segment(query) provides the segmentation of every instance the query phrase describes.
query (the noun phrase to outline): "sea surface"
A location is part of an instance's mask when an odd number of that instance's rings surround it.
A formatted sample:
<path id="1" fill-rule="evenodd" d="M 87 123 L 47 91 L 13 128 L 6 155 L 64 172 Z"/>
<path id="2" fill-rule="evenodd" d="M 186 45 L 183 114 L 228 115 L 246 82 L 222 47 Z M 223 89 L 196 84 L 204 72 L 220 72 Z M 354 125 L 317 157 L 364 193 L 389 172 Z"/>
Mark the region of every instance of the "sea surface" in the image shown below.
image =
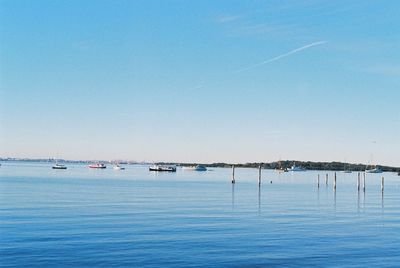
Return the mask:
<path id="1" fill-rule="evenodd" d="M 400 178 L 396 173 L 366 174 L 366 192 L 357 192 L 357 173 L 337 173 L 337 190 L 333 191 L 333 172 L 315 171 L 284 173 L 263 169 L 261 188 L 257 183 L 258 169 L 235 169 L 236 184 L 231 185 L 231 169 L 213 168 L 205 172 L 187 171 L 178 169 L 176 173 L 149 172 L 147 166 L 127 165 L 125 170 L 113 170 L 110 165 L 106 170 L 93 170 L 84 165 L 68 165 L 68 170 L 51 170 L 51 163 L 37 163 L 3 162 L 0 168 L 0 267 L 232 267 L 400 267 Z M 385 188 L 382 194 L 380 185 L 382 175 L 385 179 Z M 320 188 L 316 187 L 318 174 L 320 174 Z M 325 174 L 329 176 L 328 185 L 325 184 Z"/>

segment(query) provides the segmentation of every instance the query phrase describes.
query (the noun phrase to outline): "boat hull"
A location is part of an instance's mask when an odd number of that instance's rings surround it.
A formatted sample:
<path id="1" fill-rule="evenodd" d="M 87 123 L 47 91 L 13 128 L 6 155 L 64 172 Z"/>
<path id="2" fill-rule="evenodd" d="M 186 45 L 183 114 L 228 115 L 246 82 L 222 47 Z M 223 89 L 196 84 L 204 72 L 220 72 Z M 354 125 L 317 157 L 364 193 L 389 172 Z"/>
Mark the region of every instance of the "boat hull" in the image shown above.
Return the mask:
<path id="1" fill-rule="evenodd" d="M 369 173 L 376 173 L 374 174 L 378 173 L 382 173 L 383 171 L 379 169 L 370 169 L 372 170 L 367 170 L 364 172 Z"/>
<path id="2" fill-rule="evenodd" d="M 107 167 L 104 165 L 89 165 L 89 168 L 94 169 L 104 169 Z"/>

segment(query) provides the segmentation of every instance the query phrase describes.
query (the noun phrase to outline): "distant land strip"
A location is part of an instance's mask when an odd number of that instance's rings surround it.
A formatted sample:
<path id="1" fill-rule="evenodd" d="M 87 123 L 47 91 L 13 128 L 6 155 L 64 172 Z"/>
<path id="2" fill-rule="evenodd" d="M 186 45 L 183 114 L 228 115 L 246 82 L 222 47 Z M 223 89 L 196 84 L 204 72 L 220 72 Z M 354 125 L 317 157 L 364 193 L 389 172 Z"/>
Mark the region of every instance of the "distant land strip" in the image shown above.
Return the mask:
<path id="1" fill-rule="evenodd" d="M 33 162 L 55 162 L 57 159 L 57 162 L 62 163 L 81 164 L 97 162 L 102 163 L 136 164 L 162 164 L 169 165 L 188 166 L 203 165 L 209 167 L 230 167 L 234 165 L 239 168 L 257 168 L 260 166 L 264 169 L 288 169 L 294 165 L 307 170 L 317 170 L 340 171 L 348 170 L 355 171 L 364 171 L 369 168 L 379 167 L 383 172 L 400 172 L 400 167 L 396 167 L 380 165 L 371 165 L 356 163 L 358 164 L 341 162 L 318 162 L 308 161 L 286 160 L 271 162 L 238 163 L 222 163 L 224 162 L 208 164 L 210 163 L 189 163 L 167 162 L 157 162 L 153 163 L 121 160 L 114 160 L 110 161 L 102 160 L 71 160 L 48 158 L 50 159 L 12 158 L 4 158 L 0 157 L 0 161 L 5 162 L 10 161 Z"/>

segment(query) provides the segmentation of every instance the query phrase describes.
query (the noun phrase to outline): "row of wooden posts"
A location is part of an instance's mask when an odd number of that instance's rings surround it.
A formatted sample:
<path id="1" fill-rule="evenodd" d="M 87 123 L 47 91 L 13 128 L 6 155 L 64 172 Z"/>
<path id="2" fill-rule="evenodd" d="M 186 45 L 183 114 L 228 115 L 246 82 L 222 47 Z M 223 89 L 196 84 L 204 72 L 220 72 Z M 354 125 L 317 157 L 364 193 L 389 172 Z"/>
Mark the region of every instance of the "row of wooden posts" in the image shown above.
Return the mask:
<path id="1" fill-rule="evenodd" d="M 261 168 L 262 170 L 261 166 L 259 166 L 258 179 L 258 184 L 260 187 L 261 183 L 261 176 L 262 178 L 261 172 Z M 232 169 L 232 184 L 236 183 L 235 182 L 235 167 L 233 164 Z"/>
<path id="2" fill-rule="evenodd" d="M 358 172 L 357 185 L 357 190 L 360 191 L 361 187 L 361 174 L 362 173 Z M 366 186 L 366 174 L 367 173 L 363 172 L 363 179 L 362 188 L 363 192 L 365 192 Z M 337 180 L 336 171 L 334 174 L 333 190 L 336 191 Z M 381 190 L 383 193 L 384 189 L 384 178 L 382 175 L 381 182 Z M 319 189 L 320 186 L 320 174 L 318 174 L 317 185 Z M 327 186 L 328 184 L 328 174 L 326 174 L 325 183 Z"/>
<path id="3" fill-rule="evenodd" d="M 360 191 L 361 187 L 361 183 L 360 185 L 361 179 L 361 174 L 362 173 L 358 172 L 357 186 L 357 190 Z M 261 173 L 261 166 L 259 166 L 258 173 L 258 184 L 260 187 L 261 183 L 262 176 Z M 363 176 L 363 180 L 362 189 L 365 193 L 366 186 L 366 182 L 365 184 L 366 178 L 366 174 L 364 171 Z M 337 179 L 336 172 L 334 173 L 333 190 L 336 191 Z M 233 164 L 232 169 L 232 184 L 236 183 L 235 182 L 235 167 Z M 384 178 L 382 175 L 381 182 L 381 190 L 383 193 L 384 189 Z M 320 174 L 318 174 L 317 185 L 319 189 L 320 186 Z M 325 184 L 328 185 L 328 174 L 326 174 L 325 180 Z"/>

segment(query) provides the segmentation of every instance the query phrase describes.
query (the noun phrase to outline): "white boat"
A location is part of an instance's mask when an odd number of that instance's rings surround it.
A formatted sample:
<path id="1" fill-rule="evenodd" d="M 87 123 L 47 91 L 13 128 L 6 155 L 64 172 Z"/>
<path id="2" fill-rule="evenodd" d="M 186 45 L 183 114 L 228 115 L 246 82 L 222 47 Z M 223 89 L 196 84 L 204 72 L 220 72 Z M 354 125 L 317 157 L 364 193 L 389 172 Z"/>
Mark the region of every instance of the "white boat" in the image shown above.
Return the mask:
<path id="1" fill-rule="evenodd" d="M 52 166 L 52 169 L 60 169 L 64 170 L 68 168 L 64 165 L 56 163 L 56 164 Z"/>
<path id="2" fill-rule="evenodd" d="M 182 167 L 183 170 L 194 171 L 207 171 L 207 168 L 205 166 L 201 165 L 197 165 L 195 166 L 190 166 Z"/>
<path id="3" fill-rule="evenodd" d="M 370 169 L 366 169 L 365 172 L 368 173 L 382 173 L 383 171 L 378 167 L 377 167 Z"/>
<path id="4" fill-rule="evenodd" d="M 113 169 L 118 170 L 125 170 L 125 167 L 123 167 L 118 164 L 114 165 Z"/>
<path id="5" fill-rule="evenodd" d="M 102 163 L 95 163 L 97 164 L 93 164 L 89 165 L 89 168 L 96 169 L 105 169 L 106 167 L 106 165 Z"/>
<path id="6" fill-rule="evenodd" d="M 352 171 L 350 169 L 350 164 L 346 164 L 348 165 L 344 164 L 343 174 L 344 173 L 352 173 Z"/>
<path id="7" fill-rule="evenodd" d="M 287 170 L 290 171 L 295 172 L 298 171 L 305 171 L 305 169 L 301 167 L 299 167 L 295 165 L 294 165 L 289 169 Z"/>
<path id="8" fill-rule="evenodd" d="M 176 166 L 162 165 L 153 165 L 149 167 L 149 171 L 163 171 L 172 172 L 176 172 Z"/>

